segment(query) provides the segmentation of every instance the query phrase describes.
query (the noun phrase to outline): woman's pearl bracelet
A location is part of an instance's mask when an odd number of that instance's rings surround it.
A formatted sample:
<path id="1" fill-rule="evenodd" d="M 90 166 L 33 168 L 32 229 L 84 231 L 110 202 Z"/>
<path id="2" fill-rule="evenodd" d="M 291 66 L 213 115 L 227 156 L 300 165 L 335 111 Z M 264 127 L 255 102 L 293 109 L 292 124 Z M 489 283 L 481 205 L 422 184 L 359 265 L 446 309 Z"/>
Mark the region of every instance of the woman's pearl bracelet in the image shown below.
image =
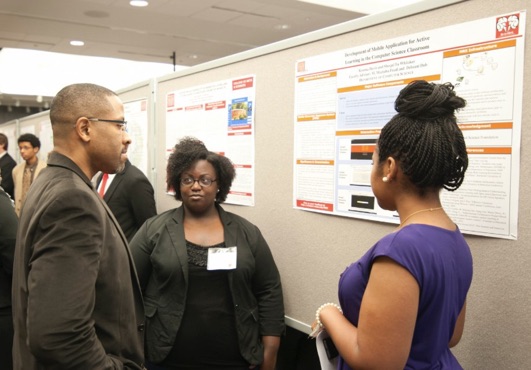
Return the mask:
<path id="1" fill-rule="evenodd" d="M 332 306 L 338 309 L 341 314 L 342 312 L 342 310 L 340 306 L 334 303 L 325 303 L 318 308 L 316 312 L 316 319 L 317 327 L 321 329 L 325 328 L 324 327 L 320 319 L 320 314 L 322 309 L 328 306 Z"/>

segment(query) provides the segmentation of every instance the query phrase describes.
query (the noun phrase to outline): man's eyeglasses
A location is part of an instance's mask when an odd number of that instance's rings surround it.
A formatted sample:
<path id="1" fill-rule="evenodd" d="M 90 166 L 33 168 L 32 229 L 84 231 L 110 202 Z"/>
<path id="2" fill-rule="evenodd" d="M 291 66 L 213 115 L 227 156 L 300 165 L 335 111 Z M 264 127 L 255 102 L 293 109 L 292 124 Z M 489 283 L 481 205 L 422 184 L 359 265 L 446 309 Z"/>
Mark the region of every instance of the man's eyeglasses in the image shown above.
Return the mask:
<path id="1" fill-rule="evenodd" d="M 123 120 L 116 120 L 104 119 L 92 118 L 88 118 L 89 121 L 102 122 L 106 122 L 115 123 L 119 125 L 122 130 L 123 131 L 127 131 L 127 121 Z"/>
<path id="2" fill-rule="evenodd" d="M 201 187 L 208 187 L 212 185 L 212 183 L 216 181 L 216 179 L 211 179 L 206 177 L 202 177 L 198 179 L 195 179 L 191 177 L 185 177 L 180 180 L 181 187 L 182 186 L 189 186 L 189 187 L 193 186 L 195 182 L 198 182 Z"/>

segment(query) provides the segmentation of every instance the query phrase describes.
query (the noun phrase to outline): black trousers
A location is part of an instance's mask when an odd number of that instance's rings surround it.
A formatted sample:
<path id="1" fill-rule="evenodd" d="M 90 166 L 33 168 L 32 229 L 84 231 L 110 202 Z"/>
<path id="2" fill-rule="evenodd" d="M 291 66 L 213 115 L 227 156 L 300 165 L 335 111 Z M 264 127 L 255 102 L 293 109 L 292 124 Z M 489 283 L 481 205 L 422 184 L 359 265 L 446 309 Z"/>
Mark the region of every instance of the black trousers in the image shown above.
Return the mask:
<path id="1" fill-rule="evenodd" d="M 7 370 L 12 370 L 13 366 L 12 357 L 13 335 L 14 335 L 13 327 L 12 310 L 10 306 L 5 308 L 0 308 L 0 368 Z"/>
<path id="2" fill-rule="evenodd" d="M 173 370 L 173 368 L 170 368 L 164 367 L 146 362 L 146 368 L 149 370 Z M 233 369 L 236 370 L 249 370 L 248 367 L 244 367 L 244 368 Z M 257 366 L 252 370 L 259 370 L 259 366 Z M 204 369 L 207 370 L 212 370 L 214 369 L 209 367 L 208 369 Z"/>

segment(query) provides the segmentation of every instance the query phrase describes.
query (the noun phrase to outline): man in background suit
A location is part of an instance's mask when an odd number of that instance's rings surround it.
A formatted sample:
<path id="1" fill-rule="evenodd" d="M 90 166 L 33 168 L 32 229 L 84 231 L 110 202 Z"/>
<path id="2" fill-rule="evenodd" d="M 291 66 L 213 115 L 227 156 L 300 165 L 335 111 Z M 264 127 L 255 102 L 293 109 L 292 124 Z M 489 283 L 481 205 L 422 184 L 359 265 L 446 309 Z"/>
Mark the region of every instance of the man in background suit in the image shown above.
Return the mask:
<path id="1" fill-rule="evenodd" d="M 12 370 L 12 365 L 13 323 L 12 314 L 11 293 L 13 262 L 18 224 L 18 218 L 15 212 L 13 201 L 0 185 L 0 284 L 0 368 L 7 370 Z"/>
<path id="2" fill-rule="evenodd" d="M 31 186 L 21 213 L 14 262 L 12 293 L 13 301 L 14 340 L 13 351 L 14 370 L 71 369 L 112 370 L 143 369 L 143 353 L 144 313 L 142 296 L 134 264 L 125 236 L 109 208 L 96 192 L 90 180 L 98 171 L 113 173 L 121 171 L 127 158 L 127 150 L 131 140 L 126 130 L 123 105 L 119 97 L 109 89 L 93 84 L 74 84 L 64 88 L 54 97 L 50 109 L 54 148 L 49 156 L 48 165 L 35 180 Z"/>
<path id="3" fill-rule="evenodd" d="M 12 169 L 16 166 L 16 162 L 7 151 L 8 149 L 8 139 L 6 135 L 0 132 L 0 174 L 2 179 L 0 185 L 4 190 L 14 200 L 14 184 L 12 174 Z"/>
<path id="4" fill-rule="evenodd" d="M 97 182 L 97 187 L 100 194 L 104 193 L 103 198 L 113 213 L 120 225 L 129 243 L 137 231 L 147 219 L 157 214 L 153 187 L 143 172 L 127 160 L 123 171 L 113 175 L 109 175 L 108 181 L 101 181 L 106 174 L 99 174 Z"/>
<path id="5" fill-rule="evenodd" d="M 42 169 L 46 167 L 46 162 L 38 158 L 41 144 L 39 138 L 33 134 L 29 133 L 23 133 L 18 139 L 18 143 L 20 154 L 24 162 L 20 163 L 14 168 L 12 172 L 14 183 L 14 191 L 15 195 L 14 199 L 15 203 L 15 211 L 20 218 L 21 209 L 24 203 L 30 186 L 37 177 Z"/>

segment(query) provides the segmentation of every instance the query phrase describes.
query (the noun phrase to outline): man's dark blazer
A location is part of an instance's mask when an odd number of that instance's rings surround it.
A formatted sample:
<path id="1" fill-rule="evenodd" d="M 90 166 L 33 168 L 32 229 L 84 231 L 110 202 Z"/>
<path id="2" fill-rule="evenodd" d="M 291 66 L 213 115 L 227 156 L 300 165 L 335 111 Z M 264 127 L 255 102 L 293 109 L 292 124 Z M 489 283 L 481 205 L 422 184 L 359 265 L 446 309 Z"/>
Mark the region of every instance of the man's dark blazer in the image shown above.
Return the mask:
<path id="1" fill-rule="evenodd" d="M 0 363 L 2 368 L 12 369 L 13 325 L 11 299 L 11 289 L 12 281 L 13 263 L 16 239 L 16 234 L 18 227 L 18 218 L 15 212 L 14 205 L 8 194 L 0 187 L 0 287 Z"/>
<path id="2" fill-rule="evenodd" d="M 2 215 L 0 218 L 0 309 L 2 308 L 11 307 L 11 287 L 14 251 L 15 250 L 16 234 L 18 227 L 18 218 L 15 212 L 13 202 L 4 191 L 0 188 L 0 214 Z"/>
<path id="3" fill-rule="evenodd" d="M 0 158 L 0 172 L 2 179 L 0 186 L 10 195 L 13 200 L 14 198 L 14 184 L 12 174 L 12 169 L 16 166 L 16 162 L 6 151 L 6 154 Z"/>
<path id="4" fill-rule="evenodd" d="M 31 185 L 20 218 L 15 251 L 13 275 L 13 318 L 15 330 L 13 354 L 14 360 L 14 370 L 79 369 L 109 370 L 114 369 L 143 369 L 144 315 L 143 302 L 134 264 L 129 250 L 127 241 L 111 211 L 95 191 L 89 179 L 71 159 L 56 152 L 51 152 L 48 165 Z"/>
<path id="5" fill-rule="evenodd" d="M 157 214 L 153 187 L 143 172 L 127 160 L 124 170 L 115 176 L 104 195 L 104 200 L 110 208 L 121 227 L 129 243 L 142 224 L 149 218 Z M 97 183 L 98 188 L 103 174 L 99 174 Z"/>

